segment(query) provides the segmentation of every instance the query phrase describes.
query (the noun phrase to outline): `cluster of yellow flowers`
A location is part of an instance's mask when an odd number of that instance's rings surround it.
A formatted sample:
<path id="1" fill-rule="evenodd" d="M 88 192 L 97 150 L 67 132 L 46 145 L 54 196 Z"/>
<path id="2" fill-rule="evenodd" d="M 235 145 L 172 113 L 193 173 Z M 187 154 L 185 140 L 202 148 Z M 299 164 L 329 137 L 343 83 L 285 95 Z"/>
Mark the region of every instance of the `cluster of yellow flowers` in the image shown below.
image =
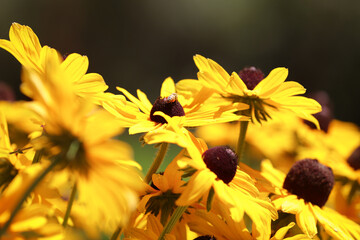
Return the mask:
<path id="1" fill-rule="evenodd" d="M 185 79 L 176 83 L 169 77 L 163 82 L 159 98 L 152 104 L 144 93 L 138 89 L 136 97 L 123 88 L 117 87 L 121 94 L 106 92 L 108 87 L 101 75 L 87 72 L 89 62 L 87 57 L 74 53 L 65 57 L 53 48 L 42 46 L 30 27 L 14 23 L 10 29 L 10 40 L 0 39 L 0 47 L 12 54 L 22 65 L 21 90 L 31 101 L 0 101 L 0 239 L 102 239 L 177 240 L 300 239 L 360 239 L 360 130 L 356 125 L 332 119 L 330 102 L 322 92 L 313 99 L 298 95 L 305 94 L 305 88 L 296 82 L 286 80 L 288 73 L 287 68 L 276 68 L 266 76 L 258 69 L 251 67 L 229 74 L 217 63 L 198 54 L 193 58 L 198 69 L 198 79 Z M 142 133 L 141 144 L 155 144 L 159 149 L 155 159 L 140 159 L 153 162 L 145 177 L 141 173 L 141 165 L 133 159 L 131 146 L 115 138 L 129 127 L 129 134 Z M 165 156 L 170 143 L 183 148 L 161 173 L 157 171 Z"/>

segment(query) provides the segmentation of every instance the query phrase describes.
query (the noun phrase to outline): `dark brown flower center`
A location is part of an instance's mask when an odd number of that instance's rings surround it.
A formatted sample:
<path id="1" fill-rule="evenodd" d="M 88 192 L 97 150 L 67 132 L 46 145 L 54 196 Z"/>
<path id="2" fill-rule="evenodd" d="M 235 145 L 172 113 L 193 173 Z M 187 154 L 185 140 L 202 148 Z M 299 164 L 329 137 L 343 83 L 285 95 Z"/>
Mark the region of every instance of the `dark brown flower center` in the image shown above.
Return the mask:
<path id="1" fill-rule="evenodd" d="M 347 160 L 348 164 L 355 170 L 356 170 L 360 169 L 360 145 L 359 147 L 354 150 L 354 151 Z"/>
<path id="2" fill-rule="evenodd" d="M 283 188 L 287 189 L 291 193 L 296 195 L 300 198 L 303 198 L 306 202 L 310 202 L 320 207 L 324 206 L 334 185 L 334 176 L 332 170 L 328 167 L 320 163 L 314 159 L 305 159 L 295 163 L 290 170 L 287 175 L 283 184 Z"/>
<path id="3" fill-rule="evenodd" d="M 252 67 L 245 68 L 243 69 L 239 72 L 239 76 L 243 81 L 249 90 L 253 90 L 260 81 L 264 79 L 264 75 L 262 71 L 252 66 Z"/>
<path id="4" fill-rule="evenodd" d="M 178 94 L 174 93 L 169 96 L 164 98 L 160 98 L 156 99 L 155 103 L 154 103 L 150 113 L 150 120 L 159 123 L 167 123 L 167 122 L 163 117 L 158 115 L 154 115 L 155 112 L 160 111 L 171 117 L 176 116 L 185 116 L 185 113 L 183 108 L 177 99 L 177 95 Z"/>
<path id="5" fill-rule="evenodd" d="M 209 149 L 202 154 L 203 160 L 208 168 L 217 175 L 217 177 L 227 184 L 227 183 L 231 182 L 235 175 L 237 167 L 237 156 L 235 152 L 230 148 L 226 146 L 218 146 Z"/>

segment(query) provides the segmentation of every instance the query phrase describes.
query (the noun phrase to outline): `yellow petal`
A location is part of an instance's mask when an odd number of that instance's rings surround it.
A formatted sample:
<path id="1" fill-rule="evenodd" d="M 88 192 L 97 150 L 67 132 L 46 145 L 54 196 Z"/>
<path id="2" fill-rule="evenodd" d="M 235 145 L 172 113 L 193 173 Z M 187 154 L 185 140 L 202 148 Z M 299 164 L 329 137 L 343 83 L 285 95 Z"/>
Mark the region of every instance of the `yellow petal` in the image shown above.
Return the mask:
<path id="1" fill-rule="evenodd" d="M 41 47 L 38 37 L 35 34 L 30 27 L 18 24 L 19 23 L 13 23 L 10 29 L 9 36 L 11 42 L 13 46 L 12 50 L 14 52 L 8 51 L 15 56 L 22 65 L 36 69 L 39 64 L 40 57 Z"/>
<path id="2" fill-rule="evenodd" d="M 96 73 L 88 73 L 90 74 L 86 74 L 79 79 L 74 85 L 74 90 L 78 95 L 79 93 L 86 94 L 92 94 L 101 93 L 108 89 L 108 87 L 105 82 L 102 76 Z"/>
<path id="3" fill-rule="evenodd" d="M 149 121 L 140 121 L 140 122 L 134 125 L 129 128 L 129 133 L 130 135 L 145 132 L 147 132 L 156 128 L 157 125 L 162 125 L 155 122 Z"/>
<path id="4" fill-rule="evenodd" d="M 274 237 L 271 238 L 271 240 L 282 240 L 285 236 L 289 229 L 293 227 L 295 224 L 296 223 L 292 222 L 286 226 L 281 228 L 275 233 Z"/>
<path id="5" fill-rule="evenodd" d="M 258 84 L 256 86 L 253 91 L 257 91 L 260 98 L 268 98 L 271 94 L 275 92 L 280 85 L 285 81 L 288 75 L 288 70 L 285 68 L 277 68 L 273 70 L 272 70 L 269 75 L 265 78 Z"/>
<path id="6" fill-rule="evenodd" d="M 285 197 L 284 196 L 281 206 L 281 211 L 288 213 L 297 214 L 303 210 L 306 206 L 304 204 L 303 200 L 299 200 L 295 195 L 289 195 Z"/>
<path id="7" fill-rule="evenodd" d="M 137 105 L 141 110 L 142 111 L 146 114 L 150 115 L 151 107 L 150 110 L 147 103 L 145 103 L 145 104 L 141 101 L 128 92 L 127 90 L 123 88 L 117 87 L 117 90 L 121 91 L 129 100 Z M 138 89 L 138 95 L 139 93 L 140 89 L 139 91 Z"/>
<path id="8" fill-rule="evenodd" d="M 305 205 L 302 210 L 302 211 L 297 214 L 296 215 L 296 221 L 301 230 L 308 236 L 311 238 L 312 238 L 318 233 L 316 225 L 317 221 L 313 213 L 307 204 L 305 204 Z"/>
<path id="9" fill-rule="evenodd" d="M 176 93 L 175 86 L 175 84 L 172 78 L 171 77 L 167 77 L 169 78 L 166 78 L 162 84 L 161 91 L 160 95 L 162 99 L 163 98 L 166 97 L 172 94 L 172 93 Z"/>
<path id="10" fill-rule="evenodd" d="M 231 91 L 235 95 L 243 95 L 244 91 L 248 90 L 247 86 L 245 84 L 241 79 L 237 73 L 233 72 L 230 78 L 228 90 Z"/>
<path id="11" fill-rule="evenodd" d="M 272 100 L 273 99 L 279 97 L 285 97 L 297 95 L 306 93 L 306 89 L 300 84 L 296 82 L 292 81 L 288 81 L 283 83 L 282 83 L 276 91 L 276 92 L 271 95 Z"/>
<path id="12" fill-rule="evenodd" d="M 150 114 L 150 112 L 153 106 L 149 100 L 148 101 L 147 95 L 138 89 L 137 92 L 138 97 L 139 99 L 142 103 L 147 109 L 147 110 Z"/>
<path id="13" fill-rule="evenodd" d="M 215 180 L 216 176 L 216 175 L 208 170 L 200 170 L 195 173 L 191 178 L 188 183 L 184 191 L 180 197 L 176 202 L 177 205 L 181 206 L 185 206 L 190 205 L 201 198 L 210 188 Z"/>
<path id="14" fill-rule="evenodd" d="M 80 56 L 82 55 L 75 53 L 71 53 L 73 54 L 68 55 L 65 60 L 61 63 L 61 66 L 67 73 L 71 78 L 73 83 L 78 81 L 86 74 L 89 64 L 88 58 L 85 56 Z"/>
<path id="15" fill-rule="evenodd" d="M 337 212 L 331 209 L 326 207 L 320 208 L 316 206 L 312 206 L 312 209 L 315 215 L 319 222 L 324 228 L 327 233 L 336 239 L 360 239 L 360 226 L 356 223 L 343 216 Z"/>

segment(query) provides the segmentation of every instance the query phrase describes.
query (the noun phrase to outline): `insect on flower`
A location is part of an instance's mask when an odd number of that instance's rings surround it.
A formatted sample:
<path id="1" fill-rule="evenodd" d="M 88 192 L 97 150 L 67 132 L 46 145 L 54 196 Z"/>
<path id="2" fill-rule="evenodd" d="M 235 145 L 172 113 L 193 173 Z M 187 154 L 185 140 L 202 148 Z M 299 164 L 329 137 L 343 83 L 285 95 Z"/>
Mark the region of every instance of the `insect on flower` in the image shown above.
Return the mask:
<path id="1" fill-rule="evenodd" d="M 171 103 L 176 101 L 177 99 L 177 94 L 175 93 L 173 93 L 167 97 L 164 97 L 163 100 L 165 103 Z"/>

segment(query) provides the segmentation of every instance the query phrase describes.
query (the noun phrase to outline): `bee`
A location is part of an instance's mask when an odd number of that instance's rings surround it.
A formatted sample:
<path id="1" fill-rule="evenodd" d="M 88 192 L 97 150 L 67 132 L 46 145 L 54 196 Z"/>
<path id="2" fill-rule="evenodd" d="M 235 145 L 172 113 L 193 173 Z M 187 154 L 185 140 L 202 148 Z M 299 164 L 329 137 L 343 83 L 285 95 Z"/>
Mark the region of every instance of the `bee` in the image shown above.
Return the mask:
<path id="1" fill-rule="evenodd" d="M 165 103 L 171 103 L 176 101 L 177 99 L 178 98 L 176 93 L 173 93 L 167 97 L 164 97 L 163 100 Z"/>

